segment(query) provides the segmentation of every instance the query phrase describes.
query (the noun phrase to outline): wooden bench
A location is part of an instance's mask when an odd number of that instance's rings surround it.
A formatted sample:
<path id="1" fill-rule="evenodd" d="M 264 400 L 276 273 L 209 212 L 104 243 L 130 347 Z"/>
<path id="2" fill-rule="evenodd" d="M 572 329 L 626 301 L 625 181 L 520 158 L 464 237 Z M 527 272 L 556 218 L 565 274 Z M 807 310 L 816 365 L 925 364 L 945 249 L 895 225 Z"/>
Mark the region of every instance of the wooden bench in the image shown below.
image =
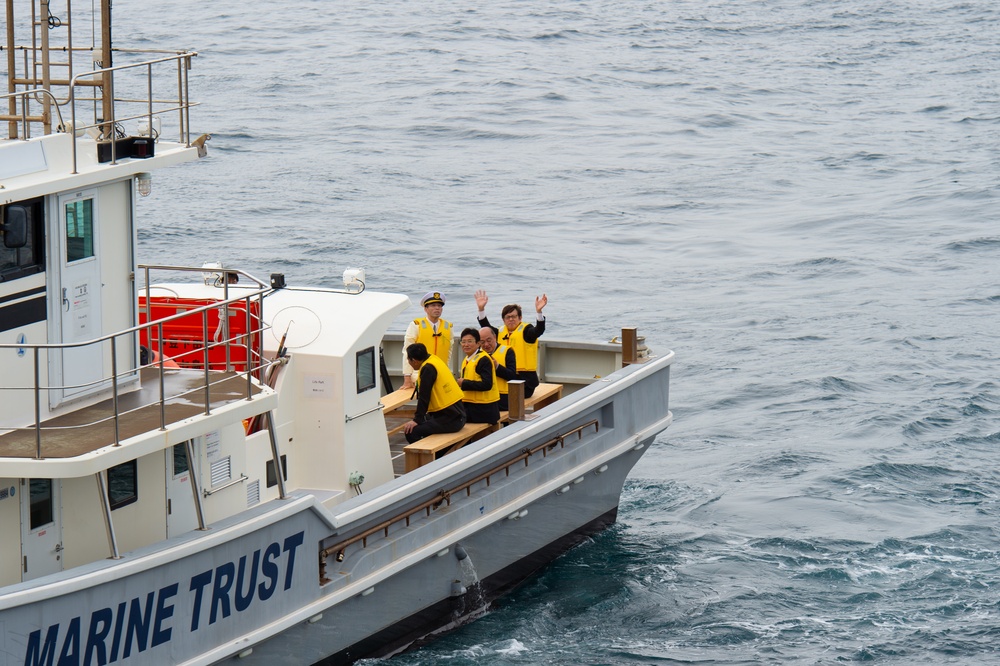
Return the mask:
<path id="1" fill-rule="evenodd" d="M 554 402 L 562 397 L 563 385 L 559 384 L 540 383 L 536 388 L 532 396 L 525 399 L 525 408 L 531 408 L 534 410 L 540 409 Z"/>
<path id="2" fill-rule="evenodd" d="M 410 402 L 413 397 L 414 392 L 413 388 L 401 388 L 391 393 L 381 397 L 380 400 L 384 408 L 384 412 L 388 413 L 398 409 Z"/>
<path id="3" fill-rule="evenodd" d="M 430 435 L 414 443 L 409 444 L 404 447 L 405 472 L 410 472 L 434 460 L 438 457 L 460 448 L 473 439 L 497 430 L 497 426 L 484 423 L 468 423 L 460 430 L 453 433 L 442 433 Z"/>
<path id="4" fill-rule="evenodd" d="M 403 410 L 403 408 L 408 406 L 413 400 L 414 392 L 414 388 L 402 388 L 379 398 L 383 406 L 383 411 L 385 415 L 391 415 L 396 417 L 409 418 L 413 416 L 413 409 Z M 387 434 L 391 436 L 404 430 L 405 423 L 387 430 Z"/>
<path id="5" fill-rule="evenodd" d="M 556 401 L 562 397 L 563 384 L 556 384 L 540 383 L 536 388 L 532 396 L 524 400 L 525 410 L 531 409 L 534 411 L 546 406 Z M 501 411 L 500 416 L 501 423 L 505 423 L 509 422 L 509 411 Z"/>

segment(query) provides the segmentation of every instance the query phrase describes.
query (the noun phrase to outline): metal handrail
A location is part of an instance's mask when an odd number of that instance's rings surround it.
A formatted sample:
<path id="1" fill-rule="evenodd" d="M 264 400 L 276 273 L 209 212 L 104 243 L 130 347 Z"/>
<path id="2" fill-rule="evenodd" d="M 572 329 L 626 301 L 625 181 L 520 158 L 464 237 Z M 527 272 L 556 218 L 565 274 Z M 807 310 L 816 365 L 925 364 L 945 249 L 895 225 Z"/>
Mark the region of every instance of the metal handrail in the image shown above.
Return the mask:
<path id="1" fill-rule="evenodd" d="M 145 272 L 147 280 L 145 287 L 147 322 L 87 341 L 64 343 L 1 343 L 0 350 L 32 350 L 34 362 L 33 386 L 3 386 L 2 390 L 33 390 L 35 422 L 31 427 L 35 432 L 36 458 L 42 459 L 41 430 L 84 427 L 114 420 L 114 446 L 120 445 L 120 418 L 147 405 L 122 412 L 118 403 L 119 379 L 136 376 L 143 368 L 157 367 L 159 377 L 160 430 L 165 429 L 165 408 L 167 397 L 164 388 L 165 361 L 163 328 L 165 324 L 187 317 L 201 315 L 203 356 L 205 375 L 204 385 L 196 390 L 204 390 L 205 414 L 211 414 L 211 386 L 215 384 L 211 379 L 210 349 L 222 346 L 226 349 L 225 373 L 232 370 L 230 347 L 233 343 L 246 339 L 245 369 L 237 374 L 246 374 L 245 400 L 252 400 L 254 374 L 261 378 L 264 371 L 275 362 L 266 360 L 263 353 L 263 333 L 267 328 L 263 316 L 263 299 L 271 287 L 249 274 L 237 269 L 225 269 L 225 273 L 234 273 L 244 276 L 257 285 L 248 292 L 230 298 L 228 285 L 224 285 L 224 299 L 152 321 L 149 270 L 194 271 L 204 272 L 204 268 L 173 266 L 140 266 Z M 105 384 L 111 382 L 113 408 L 111 416 L 84 424 L 42 427 L 41 395 L 43 391 L 87 388 Z M 82 385 L 42 386 L 40 354 L 42 350 L 61 350 L 85 347 L 109 343 L 111 350 L 111 374 Z M 147 331 L 147 338 L 152 347 L 154 327 L 161 352 L 158 362 L 118 371 L 118 339 L 128 335 L 137 339 L 140 332 Z M 208 312 L 218 310 L 221 321 L 228 323 L 230 306 L 238 303 L 244 304 L 246 317 L 247 330 L 236 335 L 227 335 L 225 339 L 216 341 L 208 332 Z M 254 302 L 258 303 L 259 327 L 252 328 L 251 309 Z M 22 431 L 30 428 L 3 427 L 0 431 Z M 256 349 L 252 343 L 255 335 L 257 339 Z"/>
<path id="2" fill-rule="evenodd" d="M 45 431 L 76 430 L 90 427 L 111 421 L 116 418 L 115 413 L 111 415 L 82 423 L 67 425 L 50 425 L 41 429 Z M 12 426 L 0 426 L 0 432 L 35 431 L 36 425 L 18 427 Z M 205 391 L 203 385 L 192 389 L 172 394 L 170 398 L 181 398 Z M 266 360 L 259 365 L 251 367 L 251 373 L 260 370 L 265 370 L 274 365 L 281 365 L 281 360 Z M 139 411 L 149 405 L 141 405 L 131 409 L 119 410 L 118 417 L 124 417 Z M 159 366 L 159 361 L 155 364 L 148 364 L 138 368 L 142 369 Z M 215 386 L 222 384 L 225 380 L 221 379 L 216 381 L 212 381 L 210 385 Z M 130 370 L 119 374 L 123 377 L 132 374 L 135 370 Z M 18 387 L 0 387 L 6 390 L 16 389 Z M 72 387 L 43 387 L 47 389 L 66 388 Z M 162 406 L 164 401 L 158 399 L 157 403 Z M 32 387 L 24 387 L 19 390 L 27 390 Z"/>
<path id="3" fill-rule="evenodd" d="M 112 337 L 119 337 L 134 332 L 134 328 L 90 341 L 71 343 L 0 343 L 0 349 L 25 349 L 42 350 L 61 349 L 92 345 L 107 341 Z M 221 347 L 247 337 L 260 334 L 270 328 L 263 325 L 247 332 L 215 342 L 208 342 L 204 345 L 210 349 Z M 65 384 L 42 387 L 48 390 L 57 389 L 84 389 L 102 384 L 114 378 L 110 375 L 99 379 L 79 384 Z M 161 365 L 163 360 L 162 356 L 159 361 L 127 369 L 117 374 L 118 378 L 133 375 L 136 371 Z M 0 390 L 29 390 L 35 388 L 35 383 L 31 385 L 12 385 L 0 386 Z M 272 361 L 261 360 L 259 364 L 252 366 L 253 373 L 274 365 Z M 184 352 L 179 355 L 170 357 L 170 360 L 176 361 L 187 355 L 201 353 L 201 349 Z M 190 342 L 189 339 L 161 338 L 162 342 Z M 148 326 L 144 324 L 142 328 L 150 326 L 160 326 L 165 319 L 151 322 Z M 250 348 L 253 358 L 258 359 L 262 357 L 256 350 Z M 0 426 L 0 430 L 8 429 Z M 177 316 L 184 317 L 186 313 Z"/>
<path id="4" fill-rule="evenodd" d="M 566 438 L 574 434 L 578 435 L 578 439 L 582 440 L 583 430 L 592 426 L 599 432 L 599 420 L 593 419 L 531 448 L 522 450 L 519 454 L 502 462 L 474 478 L 447 490 L 442 490 L 434 497 L 416 506 L 411 507 L 392 517 L 360 533 L 321 550 L 321 562 L 336 552 L 338 560 L 342 559 L 344 551 L 348 546 L 361 541 L 362 548 L 366 548 L 368 538 L 380 532 L 387 538 L 391 525 L 405 521 L 405 527 L 409 527 L 411 518 L 417 514 L 425 512 L 429 516 L 431 511 L 444 503 L 450 504 L 453 495 L 464 490 L 469 497 L 473 486 L 485 480 L 488 487 L 493 476 L 503 471 L 508 477 L 512 466 L 522 461 L 527 465 L 531 456 L 541 451 L 545 458 L 549 451 L 557 446 L 564 447 Z"/>
<path id="5" fill-rule="evenodd" d="M 78 174 L 76 133 L 77 129 L 101 128 L 110 127 L 111 164 L 115 164 L 117 160 L 117 148 L 115 138 L 115 125 L 119 120 L 116 115 L 114 88 L 114 72 L 141 67 L 147 67 L 146 77 L 148 94 L 147 103 L 147 113 L 134 116 L 125 116 L 122 120 L 134 119 L 146 115 L 149 120 L 149 131 L 152 136 L 153 117 L 173 111 L 180 111 L 181 116 L 179 141 L 190 147 L 190 127 L 186 119 L 191 105 L 189 91 L 188 78 L 185 71 L 191 68 L 191 59 L 199 54 L 192 51 L 142 62 L 97 69 L 75 75 L 70 81 L 67 103 L 70 107 L 73 130 L 72 173 Z M 76 124 L 76 87 L 83 84 L 78 80 L 111 73 L 108 83 L 111 99 L 111 118 L 78 128 Z M 178 67 L 178 102 L 176 107 L 164 109 L 154 112 L 152 90 L 152 65 L 175 61 Z M 108 133 L 102 129 L 102 134 Z"/>
<path id="6" fill-rule="evenodd" d="M 236 478 L 225 484 L 220 486 L 208 489 L 204 489 L 202 493 L 205 498 L 209 497 L 212 495 L 230 487 L 246 481 L 250 478 L 241 473 L 240 477 Z"/>
<path id="7" fill-rule="evenodd" d="M 119 122 L 147 117 L 152 138 L 153 118 L 179 111 L 179 134 L 178 141 L 187 147 L 191 146 L 189 115 L 190 107 L 198 105 L 191 101 L 187 72 L 191 67 L 191 60 L 199 54 L 193 51 L 187 51 L 137 63 L 131 63 L 93 70 L 74 75 L 66 84 L 69 90 L 66 99 L 62 101 L 49 89 L 41 88 L 12 92 L 0 95 L 0 99 L 21 98 L 19 118 L 9 117 L 12 122 L 20 122 L 22 127 L 21 136 L 26 139 L 30 137 L 30 123 L 43 121 L 28 114 L 28 98 L 37 95 L 43 95 L 49 98 L 58 116 L 57 131 L 65 132 L 67 128 L 61 110 L 61 106 L 69 106 L 72 144 L 72 174 L 78 173 L 78 133 L 93 128 L 99 128 L 104 139 L 110 141 L 112 165 L 117 162 L 117 147 L 115 139 L 115 125 Z M 81 96 L 76 93 L 78 88 L 91 88 L 105 85 L 104 81 L 94 80 L 106 75 L 111 101 L 111 118 L 102 118 L 90 124 L 77 126 L 77 102 L 96 101 L 96 96 Z M 145 67 L 146 98 L 114 97 L 114 73 Z M 172 62 L 177 62 L 177 98 L 158 98 L 153 96 L 153 66 Z M 145 110 L 140 113 L 118 116 L 116 104 L 145 104 Z M 3 119 L 9 119 L 5 113 Z"/>
<path id="8" fill-rule="evenodd" d="M 26 97 L 34 95 L 45 95 L 51 98 L 55 109 L 59 118 L 59 126 L 63 127 L 64 125 L 59 102 L 55 96 L 50 90 L 41 88 L 35 88 L 28 90 L 8 93 L 0 95 L 0 99 L 14 98 L 19 97 Z M 21 122 L 23 126 L 27 127 L 29 120 L 26 101 L 22 99 L 21 106 Z"/>
<path id="9" fill-rule="evenodd" d="M 268 287 L 253 292 L 249 294 L 220 301 L 185 312 L 142 324 L 97 338 L 85 341 L 69 343 L 0 343 L 0 349 L 61 349 L 86 346 L 108 341 L 112 338 L 139 332 L 143 329 L 149 328 L 160 323 L 165 323 L 213 309 L 220 308 L 267 294 L 272 290 Z"/>

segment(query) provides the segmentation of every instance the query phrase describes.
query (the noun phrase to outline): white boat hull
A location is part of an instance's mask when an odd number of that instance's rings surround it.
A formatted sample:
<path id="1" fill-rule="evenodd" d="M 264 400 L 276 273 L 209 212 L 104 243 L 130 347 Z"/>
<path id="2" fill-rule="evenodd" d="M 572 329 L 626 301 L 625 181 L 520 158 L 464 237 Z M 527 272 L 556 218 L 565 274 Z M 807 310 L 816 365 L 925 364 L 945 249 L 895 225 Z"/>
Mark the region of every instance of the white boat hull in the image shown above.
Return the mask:
<path id="1" fill-rule="evenodd" d="M 107 560 L 5 589 L 0 601 L 0 625 L 5 641 L 0 652 L 4 664 L 113 663 L 215 663 L 242 654 L 246 663 L 310 663 L 331 657 L 336 664 L 398 651 L 436 630 L 453 626 L 584 538 L 615 521 L 623 480 L 643 451 L 671 419 L 666 410 L 670 358 L 630 367 L 543 410 L 535 420 L 517 423 L 418 470 L 327 510 L 321 494 L 298 489 L 287 499 L 264 503 L 212 526 L 127 555 L 122 560 Z M 339 545 L 364 531 L 371 534 L 340 549 Z"/>

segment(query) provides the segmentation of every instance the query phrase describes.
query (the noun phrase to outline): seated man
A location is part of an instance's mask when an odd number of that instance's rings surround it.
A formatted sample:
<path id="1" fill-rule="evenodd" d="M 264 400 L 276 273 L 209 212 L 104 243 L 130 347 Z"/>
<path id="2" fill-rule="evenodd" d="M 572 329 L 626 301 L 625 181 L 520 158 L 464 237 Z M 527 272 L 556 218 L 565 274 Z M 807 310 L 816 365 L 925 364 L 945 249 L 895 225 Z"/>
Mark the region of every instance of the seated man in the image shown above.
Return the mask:
<path id="1" fill-rule="evenodd" d="M 464 394 L 463 401 L 469 423 L 481 423 L 496 424 L 499 420 L 499 391 L 494 364 L 489 355 L 480 348 L 480 334 L 475 328 L 466 328 L 461 333 L 460 344 L 466 356 L 463 360 L 461 376 L 457 381 Z"/>
<path id="2" fill-rule="evenodd" d="M 510 304 L 503 307 L 501 314 L 504 324 L 503 328 L 498 330 L 491 325 L 485 313 L 488 298 L 485 290 L 477 290 L 474 295 L 479 310 L 478 319 L 480 326 L 494 328 L 497 332 L 497 337 L 500 343 L 510 346 L 515 352 L 517 368 L 517 379 L 524 380 L 525 397 L 531 397 L 540 382 L 537 372 L 538 366 L 538 338 L 545 332 L 545 318 L 542 311 L 547 302 L 546 294 L 535 298 L 536 320 L 535 325 L 523 323 L 521 307 L 516 304 Z"/>
<path id="3" fill-rule="evenodd" d="M 466 424 L 466 414 L 462 402 L 463 394 L 451 372 L 440 358 L 429 353 L 423 343 L 414 343 L 407 347 L 407 360 L 410 367 L 417 372 L 416 388 L 417 404 L 414 419 L 404 424 L 404 431 L 407 442 L 413 443 L 431 434 L 457 432 Z"/>
<path id="4" fill-rule="evenodd" d="M 495 369 L 500 396 L 499 401 L 499 410 L 504 411 L 509 410 L 508 380 L 516 379 L 516 357 L 514 351 L 506 345 L 498 345 L 494 330 L 490 327 L 484 327 L 479 331 L 481 347 L 492 358 Z"/>

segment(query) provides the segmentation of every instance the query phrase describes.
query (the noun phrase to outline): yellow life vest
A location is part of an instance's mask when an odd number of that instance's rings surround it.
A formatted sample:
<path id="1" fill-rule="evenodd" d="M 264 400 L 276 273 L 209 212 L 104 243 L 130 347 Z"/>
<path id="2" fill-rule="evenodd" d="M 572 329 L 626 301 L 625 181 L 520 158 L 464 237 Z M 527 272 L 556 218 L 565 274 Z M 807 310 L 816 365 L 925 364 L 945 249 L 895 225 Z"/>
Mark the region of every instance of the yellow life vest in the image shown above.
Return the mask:
<path id="1" fill-rule="evenodd" d="M 463 389 L 464 401 L 477 404 L 489 404 L 499 401 L 500 393 L 495 368 L 490 361 L 490 369 L 492 374 L 493 382 L 491 389 L 484 391 L 472 391 Z M 481 381 L 485 380 L 477 371 L 478 361 L 482 358 L 490 358 L 484 351 L 478 350 L 474 355 L 464 358 L 462 364 L 462 380 Z"/>
<path id="2" fill-rule="evenodd" d="M 449 360 L 452 343 L 452 324 L 444 319 L 438 319 L 438 332 L 435 334 L 433 325 L 426 317 L 413 320 L 418 327 L 416 342 L 424 344 L 428 352 L 447 362 Z"/>
<path id="3" fill-rule="evenodd" d="M 437 377 L 432 387 L 427 413 L 436 412 L 463 400 L 463 393 L 451 372 L 442 360 L 432 354 L 421 365 L 421 371 L 425 365 L 430 364 L 437 370 Z M 417 392 L 420 392 L 420 375 L 418 372 L 417 385 Z"/>
<path id="4" fill-rule="evenodd" d="M 524 331 L 527 325 L 522 321 L 514 331 L 508 331 L 506 325 L 500 332 L 500 340 L 507 344 L 514 349 L 516 357 L 517 372 L 530 371 L 536 371 L 538 366 L 538 342 L 528 343 L 524 340 Z"/>
<path id="5" fill-rule="evenodd" d="M 501 378 L 496 372 L 497 367 L 504 364 L 507 352 L 510 348 L 506 345 L 500 344 L 490 356 L 495 360 L 494 371 L 498 388 L 501 395 L 507 395 L 509 391 L 508 388 L 508 380 Z"/>

